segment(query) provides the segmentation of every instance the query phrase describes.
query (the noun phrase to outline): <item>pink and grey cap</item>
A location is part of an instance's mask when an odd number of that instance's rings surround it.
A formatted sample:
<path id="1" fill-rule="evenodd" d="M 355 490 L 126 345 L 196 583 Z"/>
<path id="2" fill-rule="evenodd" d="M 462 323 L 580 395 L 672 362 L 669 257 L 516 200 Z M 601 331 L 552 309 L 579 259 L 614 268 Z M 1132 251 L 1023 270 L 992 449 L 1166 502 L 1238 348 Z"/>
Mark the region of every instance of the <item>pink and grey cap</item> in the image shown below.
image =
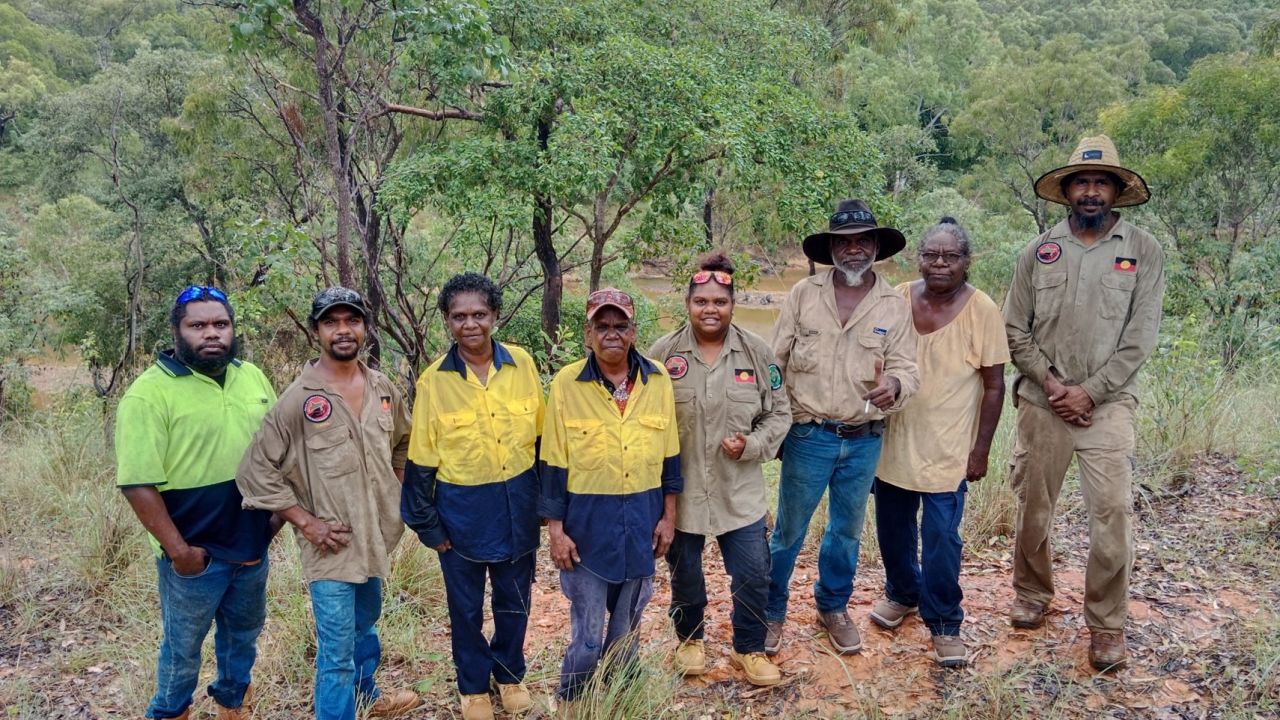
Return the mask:
<path id="1" fill-rule="evenodd" d="M 604 307 L 615 307 L 629 319 L 634 319 L 634 304 L 630 295 L 616 288 L 604 288 L 591 293 L 588 297 L 586 308 L 586 317 L 589 322 Z"/>

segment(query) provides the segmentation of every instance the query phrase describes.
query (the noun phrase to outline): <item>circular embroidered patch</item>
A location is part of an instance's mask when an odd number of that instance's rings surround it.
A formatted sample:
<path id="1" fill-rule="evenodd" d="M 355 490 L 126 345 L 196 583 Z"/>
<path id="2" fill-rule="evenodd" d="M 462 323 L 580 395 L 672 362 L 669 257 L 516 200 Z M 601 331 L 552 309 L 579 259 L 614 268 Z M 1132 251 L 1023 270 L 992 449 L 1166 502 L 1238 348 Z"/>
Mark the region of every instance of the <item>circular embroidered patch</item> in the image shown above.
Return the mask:
<path id="1" fill-rule="evenodd" d="M 683 356 L 677 355 L 670 355 L 664 362 L 665 367 L 672 379 L 676 380 L 680 379 L 686 375 L 688 370 L 688 362 Z"/>
<path id="2" fill-rule="evenodd" d="M 779 366 L 776 364 L 770 364 L 768 368 L 770 385 L 772 390 L 776 390 L 782 387 L 783 383 L 783 378 Z"/>
<path id="3" fill-rule="evenodd" d="M 1062 249 L 1058 243 L 1054 242 L 1046 242 L 1038 247 L 1036 253 L 1037 260 L 1043 264 L 1051 264 L 1055 262 L 1060 258 Z"/>
<path id="4" fill-rule="evenodd" d="M 303 409 L 305 418 L 312 422 L 319 423 L 329 419 L 332 413 L 332 403 L 326 396 L 317 394 L 309 396 L 305 399 Z"/>

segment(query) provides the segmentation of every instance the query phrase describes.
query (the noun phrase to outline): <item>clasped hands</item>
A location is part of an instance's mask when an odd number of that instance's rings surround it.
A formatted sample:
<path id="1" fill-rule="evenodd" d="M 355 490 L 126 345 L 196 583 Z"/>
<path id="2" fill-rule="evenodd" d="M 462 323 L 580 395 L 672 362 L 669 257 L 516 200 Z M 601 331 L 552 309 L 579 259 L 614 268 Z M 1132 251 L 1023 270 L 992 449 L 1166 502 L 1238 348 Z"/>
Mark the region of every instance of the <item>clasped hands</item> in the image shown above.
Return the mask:
<path id="1" fill-rule="evenodd" d="M 1067 385 L 1058 380 L 1051 372 L 1045 378 L 1042 388 L 1053 412 L 1066 422 L 1082 427 L 1090 427 L 1092 423 L 1091 419 L 1094 402 L 1090 395 L 1080 385 Z"/>

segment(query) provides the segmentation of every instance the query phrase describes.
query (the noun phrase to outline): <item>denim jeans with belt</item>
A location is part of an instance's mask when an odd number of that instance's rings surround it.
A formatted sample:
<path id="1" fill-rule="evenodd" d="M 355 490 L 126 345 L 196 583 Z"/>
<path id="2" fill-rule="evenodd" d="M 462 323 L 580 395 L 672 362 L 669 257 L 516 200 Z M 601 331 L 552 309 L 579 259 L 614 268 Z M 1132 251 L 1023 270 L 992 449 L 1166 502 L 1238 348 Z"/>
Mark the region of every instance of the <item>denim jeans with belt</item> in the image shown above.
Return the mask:
<path id="1" fill-rule="evenodd" d="M 201 664 L 201 647 L 211 625 L 215 625 L 215 653 L 218 673 L 207 691 L 223 707 L 239 708 L 251 679 L 251 670 L 256 658 L 256 641 L 265 623 L 268 562 L 265 556 L 259 564 L 247 565 L 212 559 L 202 572 L 194 576 L 178 575 L 168 557 L 157 558 L 158 584 L 163 632 L 157 667 L 157 690 L 146 711 L 147 718 L 175 718 L 192 704 Z"/>
<path id="2" fill-rule="evenodd" d="M 512 684 L 522 682 L 527 667 L 523 649 L 531 602 L 530 592 L 535 568 L 535 552 L 530 552 L 512 561 L 480 562 L 467 559 L 454 548 L 438 555 L 445 584 L 450 624 L 452 656 L 457 674 L 460 695 L 487 694 L 491 677 L 499 683 Z M 483 630 L 486 576 L 490 582 L 494 631 L 491 639 L 485 638 Z"/>
<path id="3" fill-rule="evenodd" d="M 381 614 L 382 598 L 382 579 L 374 577 L 363 583 L 353 583 L 334 580 L 313 580 L 309 586 L 317 632 L 316 676 L 314 694 L 316 720 L 355 720 L 357 705 L 372 703 L 380 694 L 372 678 L 381 658 L 381 645 L 374 626 Z"/>
<path id="4" fill-rule="evenodd" d="M 867 501 L 880 453 L 881 437 L 869 434 L 853 438 L 843 438 L 813 423 L 793 424 L 784 442 L 776 525 L 769 544 L 771 557 L 770 586 L 765 616 L 768 621 L 785 621 L 789 594 L 789 583 L 812 516 L 824 493 L 828 491 L 828 519 L 818 553 L 818 577 L 815 584 L 815 603 L 819 612 L 844 611 L 852 595 Z"/>
<path id="5" fill-rule="evenodd" d="M 770 559 L 764 517 L 754 523 L 716 536 L 727 573 L 731 579 L 733 646 L 736 653 L 763 652 L 766 633 L 764 621 L 764 607 L 768 596 Z M 677 531 L 666 557 L 671 573 L 671 603 L 669 613 L 674 623 L 676 635 L 682 640 L 703 638 L 705 609 L 708 601 L 702 563 L 705 536 Z"/>
<path id="6" fill-rule="evenodd" d="M 885 595 L 891 600 L 905 606 L 917 606 L 921 619 L 934 635 L 958 635 L 964 615 L 961 605 L 963 595 L 959 582 L 963 546 L 959 529 L 963 516 L 967 483 L 961 479 L 957 491 L 929 493 L 904 489 L 879 480 L 874 487 L 877 536 L 886 575 Z M 922 521 L 916 520 L 923 506 Z"/>
<path id="7" fill-rule="evenodd" d="M 638 631 L 643 611 L 652 595 L 653 577 L 615 583 L 607 581 L 578 564 L 572 571 L 560 571 L 561 590 L 570 602 L 571 639 L 562 664 L 558 695 L 563 700 L 574 700 L 591 678 L 603 658 L 613 667 L 618 667 L 634 658 L 638 650 Z"/>

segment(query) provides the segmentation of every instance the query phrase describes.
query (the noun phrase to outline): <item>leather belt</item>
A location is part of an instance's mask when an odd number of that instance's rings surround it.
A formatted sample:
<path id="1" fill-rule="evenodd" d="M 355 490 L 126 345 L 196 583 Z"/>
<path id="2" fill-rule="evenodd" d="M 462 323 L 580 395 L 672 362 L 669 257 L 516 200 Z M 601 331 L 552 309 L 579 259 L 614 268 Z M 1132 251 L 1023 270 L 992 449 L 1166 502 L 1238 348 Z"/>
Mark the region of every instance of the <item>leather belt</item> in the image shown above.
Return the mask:
<path id="1" fill-rule="evenodd" d="M 814 424 L 826 431 L 834 434 L 841 439 L 852 439 L 870 436 L 877 437 L 883 436 L 884 421 L 879 419 L 859 424 L 847 424 L 827 420 L 815 421 Z"/>

